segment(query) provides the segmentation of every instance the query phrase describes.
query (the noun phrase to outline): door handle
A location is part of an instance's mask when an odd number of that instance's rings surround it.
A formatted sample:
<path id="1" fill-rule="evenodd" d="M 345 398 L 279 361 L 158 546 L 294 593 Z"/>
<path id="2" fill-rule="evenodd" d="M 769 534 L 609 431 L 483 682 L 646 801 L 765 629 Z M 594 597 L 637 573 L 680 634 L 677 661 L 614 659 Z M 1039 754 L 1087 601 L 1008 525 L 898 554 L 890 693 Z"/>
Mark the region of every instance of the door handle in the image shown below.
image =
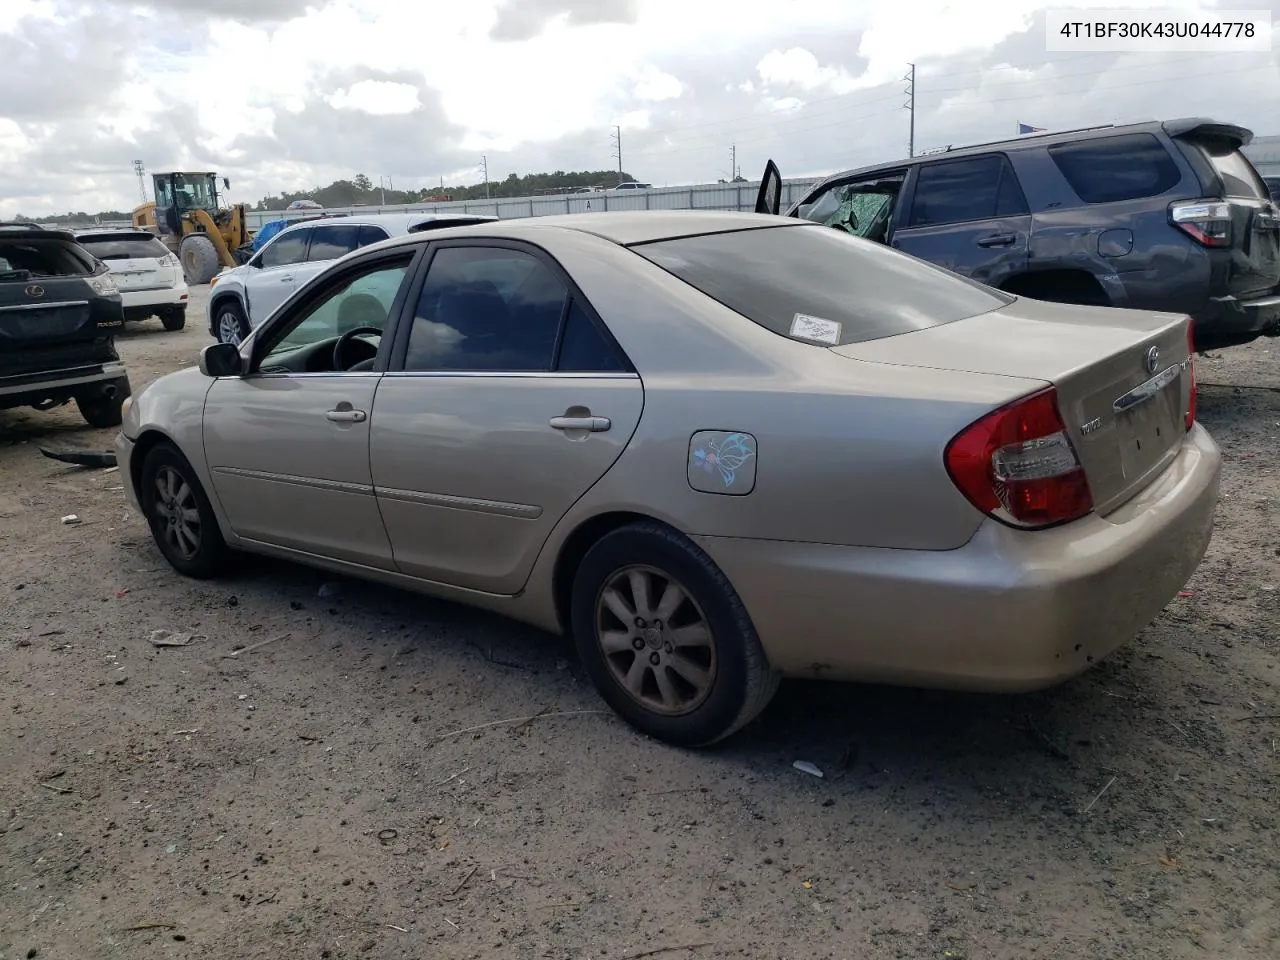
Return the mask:
<path id="1" fill-rule="evenodd" d="M 285 283 L 286 282 L 292 282 L 294 279 L 293 275 L 287 275 L 279 278 L 279 282 Z"/>
<path id="2" fill-rule="evenodd" d="M 597 416 L 583 416 L 579 417 L 563 416 L 559 416 L 550 418 L 549 425 L 553 428 L 559 430 L 580 430 L 592 432 L 602 432 L 611 429 L 611 422 L 609 418 Z"/>
<path id="3" fill-rule="evenodd" d="M 326 412 L 326 418 L 332 422 L 347 423 L 357 423 L 364 422 L 367 418 L 367 413 L 361 410 L 347 409 L 337 409 Z"/>
<path id="4" fill-rule="evenodd" d="M 993 234 L 978 238 L 975 242 L 978 246 L 986 248 L 992 247 L 1012 245 L 1016 240 L 1016 235 L 1009 233 L 1002 234 Z"/>

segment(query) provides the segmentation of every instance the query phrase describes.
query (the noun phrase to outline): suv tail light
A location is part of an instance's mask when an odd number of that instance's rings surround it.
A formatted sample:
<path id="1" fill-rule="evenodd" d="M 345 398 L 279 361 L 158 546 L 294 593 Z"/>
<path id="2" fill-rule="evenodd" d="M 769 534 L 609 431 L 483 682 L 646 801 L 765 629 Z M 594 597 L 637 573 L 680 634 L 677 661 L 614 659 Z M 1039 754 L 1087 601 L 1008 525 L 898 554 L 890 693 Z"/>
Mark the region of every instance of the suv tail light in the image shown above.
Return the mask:
<path id="1" fill-rule="evenodd" d="M 1232 246 L 1232 212 L 1230 203 L 1217 201 L 1198 201 L 1190 203 L 1177 203 L 1170 207 L 1170 221 L 1198 242 L 1207 247 L 1222 248 Z"/>
<path id="2" fill-rule="evenodd" d="M 1094 504 L 1087 480 L 1058 409 L 1056 389 L 1051 387 L 1021 399 L 982 417 L 951 440 L 943 454 L 947 471 L 962 494 L 980 510 L 1008 524 L 1025 528 L 1040 528 L 1067 522 L 1091 513 Z"/>
<path id="3" fill-rule="evenodd" d="M 1192 320 L 1188 317 L 1187 335 L 1188 349 L 1187 368 L 1190 378 L 1188 406 L 1185 415 L 1185 424 L 1187 431 L 1191 430 L 1195 423 L 1198 391 L 1195 370 L 1195 358 L 1194 325 Z"/>

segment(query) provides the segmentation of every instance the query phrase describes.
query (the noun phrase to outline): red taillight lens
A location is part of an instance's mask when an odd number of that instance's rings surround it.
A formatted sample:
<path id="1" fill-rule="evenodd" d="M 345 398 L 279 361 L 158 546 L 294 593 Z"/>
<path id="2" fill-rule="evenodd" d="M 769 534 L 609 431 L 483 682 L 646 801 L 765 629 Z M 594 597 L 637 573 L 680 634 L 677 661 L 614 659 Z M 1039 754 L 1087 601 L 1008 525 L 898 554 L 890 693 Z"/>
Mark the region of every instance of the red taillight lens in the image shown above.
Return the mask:
<path id="1" fill-rule="evenodd" d="M 1232 246 L 1232 212 L 1230 203 L 1215 201 L 1202 201 L 1202 202 L 1174 204 L 1170 209 L 1170 221 L 1198 242 L 1207 247 L 1222 248 Z"/>
<path id="2" fill-rule="evenodd" d="M 1187 338 L 1188 346 L 1187 368 L 1189 376 L 1189 401 L 1185 416 L 1185 428 L 1190 431 L 1195 423 L 1197 402 L 1197 387 L 1195 369 L 1195 357 L 1194 326 L 1192 320 L 1188 318 Z"/>
<path id="3" fill-rule="evenodd" d="M 993 412 L 966 428 L 949 443 L 944 454 L 947 471 L 958 488 L 977 508 L 1001 520 L 1021 527 L 1044 527 L 1073 520 L 1092 512 L 1093 502 L 1089 486 L 1058 409 L 1056 389 L 1050 387 Z"/>

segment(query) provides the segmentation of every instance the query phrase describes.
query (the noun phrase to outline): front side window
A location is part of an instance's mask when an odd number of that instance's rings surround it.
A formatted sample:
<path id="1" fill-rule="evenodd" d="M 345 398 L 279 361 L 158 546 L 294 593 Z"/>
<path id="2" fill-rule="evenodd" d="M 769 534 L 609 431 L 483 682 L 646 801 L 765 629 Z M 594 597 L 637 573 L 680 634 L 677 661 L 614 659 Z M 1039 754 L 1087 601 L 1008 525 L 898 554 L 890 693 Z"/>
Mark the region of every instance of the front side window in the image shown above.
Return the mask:
<path id="1" fill-rule="evenodd" d="M 743 230 L 637 244 L 630 249 L 743 316 L 776 333 L 795 340 L 829 346 L 859 342 L 925 329 L 996 310 L 1014 301 L 1012 297 L 928 263 L 839 231 L 797 223 L 788 226 Z"/>
<path id="2" fill-rule="evenodd" d="M 310 228 L 280 234 L 262 250 L 260 262 L 263 268 L 286 266 L 303 262 L 306 257 Z"/>
<path id="3" fill-rule="evenodd" d="M 463 246 L 440 249 L 433 258 L 416 309 L 405 361 L 406 371 L 546 371 L 552 369 L 558 333 L 569 293 L 566 283 L 546 263 L 528 252 L 496 247 Z"/>
<path id="4" fill-rule="evenodd" d="M 797 211 L 798 217 L 881 243 L 886 241 L 893 212 L 902 183 L 899 179 L 864 181 L 834 185 L 809 202 L 801 205 Z"/>
<path id="5" fill-rule="evenodd" d="M 357 328 L 366 327 L 383 330 L 388 320 L 391 309 L 412 260 L 412 252 L 392 262 L 380 262 L 344 279 L 334 288 L 304 307 L 278 331 L 273 331 L 271 337 L 274 342 L 263 361 L 264 366 L 286 353 L 330 339 Z"/>

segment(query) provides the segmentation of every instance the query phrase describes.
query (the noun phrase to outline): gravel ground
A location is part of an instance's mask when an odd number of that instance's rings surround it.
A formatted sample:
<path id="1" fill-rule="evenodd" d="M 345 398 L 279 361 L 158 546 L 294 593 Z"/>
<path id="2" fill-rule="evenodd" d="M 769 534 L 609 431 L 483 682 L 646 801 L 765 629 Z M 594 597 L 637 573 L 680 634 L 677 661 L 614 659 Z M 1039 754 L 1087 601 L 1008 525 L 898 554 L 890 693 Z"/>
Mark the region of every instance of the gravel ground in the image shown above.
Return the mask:
<path id="1" fill-rule="evenodd" d="M 1272 958 L 1280 941 L 1279 722 L 1280 502 L 1280 340 L 1200 359 L 1201 417 L 1226 452 L 1224 493 L 1210 555 L 1184 592 L 1135 642 L 1079 680 L 1037 696 L 991 697 L 848 685 L 787 684 L 763 718 L 718 750 L 689 754 L 642 739 L 605 712 L 564 643 L 484 614 L 279 563 L 246 558 L 240 575 L 213 585 L 173 575 L 122 501 L 119 475 L 45 460 L 36 444 L 106 448 L 112 432 L 85 429 L 73 409 L 0 412 L 0 597 L 0 957 L 438 958 L 716 958 Z M 129 329 L 120 340 L 135 386 L 192 361 L 203 344 L 201 290 L 187 331 L 169 335 L 154 321 Z M 190 647 L 153 649 L 147 637 L 158 628 L 206 636 Z M 796 759 L 818 765 L 821 779 L 794 770 Z"/>

